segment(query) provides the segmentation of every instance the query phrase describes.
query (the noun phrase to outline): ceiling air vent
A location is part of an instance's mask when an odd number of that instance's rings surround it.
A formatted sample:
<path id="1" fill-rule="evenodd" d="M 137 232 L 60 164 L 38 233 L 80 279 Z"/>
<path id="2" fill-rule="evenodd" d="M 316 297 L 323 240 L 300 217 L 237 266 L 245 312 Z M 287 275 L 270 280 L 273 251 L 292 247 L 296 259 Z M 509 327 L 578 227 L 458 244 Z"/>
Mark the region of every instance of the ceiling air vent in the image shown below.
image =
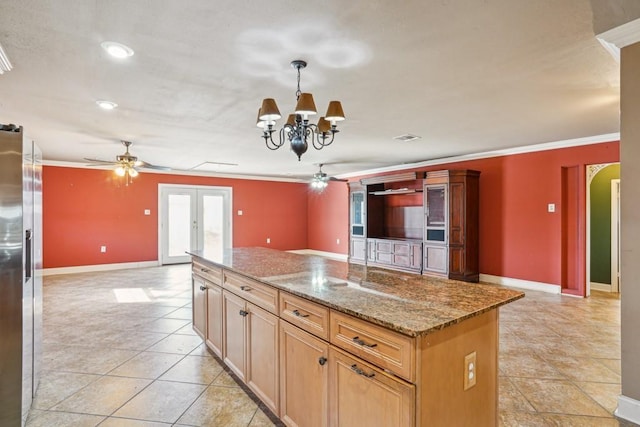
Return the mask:
<path id="1" fill-rule="evenodd" d="M 392 139 L 401 141 L 405 142 L 408 142 L 416 140 L 421 138 L 421 137 L 416 135 L 410 134 L 402 134 L 404 135 L 397 136 Z"/>
<path id="2" fill-rule="evenodd" d="M 0 75 L 5 73 L 3 72 L 8 71 L 9 71 L 13 68 L 11 63 L 9 59 L 1 45 L 0 46 Z"/>

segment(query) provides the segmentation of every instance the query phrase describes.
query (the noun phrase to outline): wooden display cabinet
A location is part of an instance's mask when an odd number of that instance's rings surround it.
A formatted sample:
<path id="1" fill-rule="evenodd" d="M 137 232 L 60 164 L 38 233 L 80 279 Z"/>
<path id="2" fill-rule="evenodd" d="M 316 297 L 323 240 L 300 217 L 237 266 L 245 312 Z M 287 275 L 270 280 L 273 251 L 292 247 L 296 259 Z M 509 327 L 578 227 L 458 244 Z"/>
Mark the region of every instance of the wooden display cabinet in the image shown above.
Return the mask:
<path id="1" fill-rule="evenodd" d="M 447 170 L 428 172 L 424 183 L 425 203 L 425 216 L 423 274 L 438 274 L 453 279 L 471 282 L 477 282 L 479 278 L 479 172 L 471 170 Z"/>

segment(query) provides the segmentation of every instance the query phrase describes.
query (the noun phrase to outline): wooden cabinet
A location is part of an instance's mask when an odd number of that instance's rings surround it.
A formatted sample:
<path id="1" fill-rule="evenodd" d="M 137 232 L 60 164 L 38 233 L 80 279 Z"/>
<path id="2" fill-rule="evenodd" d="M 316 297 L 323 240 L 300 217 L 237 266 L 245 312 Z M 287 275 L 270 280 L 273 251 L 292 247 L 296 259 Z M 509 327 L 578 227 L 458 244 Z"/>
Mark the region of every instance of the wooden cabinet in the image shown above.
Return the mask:
<path id="1" fill-rule="evenodd" d="M 350 214 L 349 223 L 350 230 L 349 233 L 350 239 L 349 262 L 356 263 L 365 263 L 366 257 L 366 195 L 364 186 L 357 183 L 349 183 L 350 192 L 349 209 Z"/>
<path id="2" fill-rule="evenodd" d="M 288 426 L 312 427 L 337 426 L 411 426 L 470 425 L 497 426 L 498 312 L 494 309 L 422 336 L 410 336 L 309 300 L 226 269 L 207 277 L 224 282 L 225 289 L 205 279 L 194 270 L 193 285 L 194 329 L 205 335 L 207 346 L 214 352 L 218 349 L 224 362 L 255 394 L 274 413 Z M 464 389 L 464 360 L 471 353 L 476 353 L 476 386 Z M 262 307 L 244 298 L 247 294 Z"/>
<path id="3" fill-rule="evenodd" d="M 227 365 L 263 402 L 273 413 L 278 413 L 279 407 L 278 321 L 278 317 L 232 293 L 225 290 L 222 294 L 224 319 L 225 328 L 224 333 L 223 360 Z"/>
<path id="4" fill-rule="evenodd" d="M 206 344 L 218 357 L 222 358 L 223 332 L 223 311 L 222 288 L 214 284 L 210 284 L 207 289 L 207 311 Z"/>
<path id="5" fill-rule="evenodd" d="M 447 170 L 427 173 L 424 188 L 425 200 L 424 204 L 425 214 L 424 248 L 423 273 L 440 274 L 458 280 L 477 282 L 479 278 L 479 172 L 470 170 Z"/>
<path id="6" fill-rule="evenodd" d="M 368 252 L 367 263 L 384 266 L 389 266 L 398 269 L 420 272 L 422 267 L 422 245 L 420 241 L 395 240 L 391 239 L 371 239 L 367 239 Z"/>
<path id="7" fill-rule="evenodd" d="M 206 281 L 201 277 L 196 275 L 192 275 L 192 285 L 193 289 L 192 296 L 192 309 L 193 329 L 201 338 L 205 339 L 206 334 L 207 298 L 207 293 Z"/>
<path id="8" fill-rule="evenodd" d="M 280 324 L 280 395 L 281 409 L 280 418 L 287 426 L 312 427 L 322 427 L 327 426 L 328 406 L 329 367 L 327 362 L 329 357 L 329 344 L 290 324 L 281 319 Z"/>
<path id="9" fill-rule="evenodd" d="M 223 291 L 223 310 L 224 328 L 223 351 L 223 360 L 228 367 L 245 383 L 246 355 L 246 317 L 249 313 L 245 311 L 246 305 L 246 301 L 232 293 L 227 291 Z"/>
<path id="10" fill-rule="evenodd" d="M 374 366 L 335 348 L 331 348 L 329 354 L 330 381 L 329 396 L 330 426 L 379 426 L 410 427 L 415 425 L 415 386 L 393 377 Z"/>

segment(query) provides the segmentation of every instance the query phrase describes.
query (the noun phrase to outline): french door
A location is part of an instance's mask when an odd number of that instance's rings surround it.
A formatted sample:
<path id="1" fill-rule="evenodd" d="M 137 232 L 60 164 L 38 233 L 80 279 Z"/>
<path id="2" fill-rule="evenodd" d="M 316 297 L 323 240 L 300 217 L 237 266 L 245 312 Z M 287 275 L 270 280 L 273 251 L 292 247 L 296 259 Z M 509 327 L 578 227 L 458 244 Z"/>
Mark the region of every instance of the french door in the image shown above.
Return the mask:
<path id="1" fill-rule="evenodd" d="M 232 226 L 231 204 L 232 192 L 230 187 L 185 186 L 164 184 L 159 184 L 159 247 L 159 256 L 161 264 L 190 263 L 190 256 L 184 252 L 189 251 L 203 251 L 208 258 L 215 259 L 221 259 L 224 249 L 231 248 Z"/>

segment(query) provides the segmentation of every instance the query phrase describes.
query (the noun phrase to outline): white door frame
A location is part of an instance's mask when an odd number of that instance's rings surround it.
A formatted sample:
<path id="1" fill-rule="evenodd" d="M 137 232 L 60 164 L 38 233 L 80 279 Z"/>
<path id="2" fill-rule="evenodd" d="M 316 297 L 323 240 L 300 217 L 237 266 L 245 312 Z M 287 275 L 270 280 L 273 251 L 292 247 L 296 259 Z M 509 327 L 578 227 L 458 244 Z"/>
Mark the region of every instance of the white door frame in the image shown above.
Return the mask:
<path id="1" fill-rule="evenodd" d="M 620 179 L 612 179 L 611 182 L 611 292 L 620 292 L 620 263 L 619 258 L 620 238 L 619 234 L 620 228 Z"/>
<path id="2" fill-rule="evenodd" d="M 163 217 L 163 196 L 164 191 L 173 189 L 196 190 L 212 190 L 224 193 L 228 201 L 228 205 L 222 208 L 224 209 L 223 216 L 224 214 L 223 222 L 227 225 L 226 230 L 227 232 L 223 233 L 224 239 L 223 244 L 225 249 L 229 249 L 233 247 L 233 188 L 231 187 L 182 184 L 158 184 L 158 264 L 163 265 L 163 239 L 162 230 L 164 218 Z M 202 218 L 198 214 L 198 221 L 202 222 Z"/>

